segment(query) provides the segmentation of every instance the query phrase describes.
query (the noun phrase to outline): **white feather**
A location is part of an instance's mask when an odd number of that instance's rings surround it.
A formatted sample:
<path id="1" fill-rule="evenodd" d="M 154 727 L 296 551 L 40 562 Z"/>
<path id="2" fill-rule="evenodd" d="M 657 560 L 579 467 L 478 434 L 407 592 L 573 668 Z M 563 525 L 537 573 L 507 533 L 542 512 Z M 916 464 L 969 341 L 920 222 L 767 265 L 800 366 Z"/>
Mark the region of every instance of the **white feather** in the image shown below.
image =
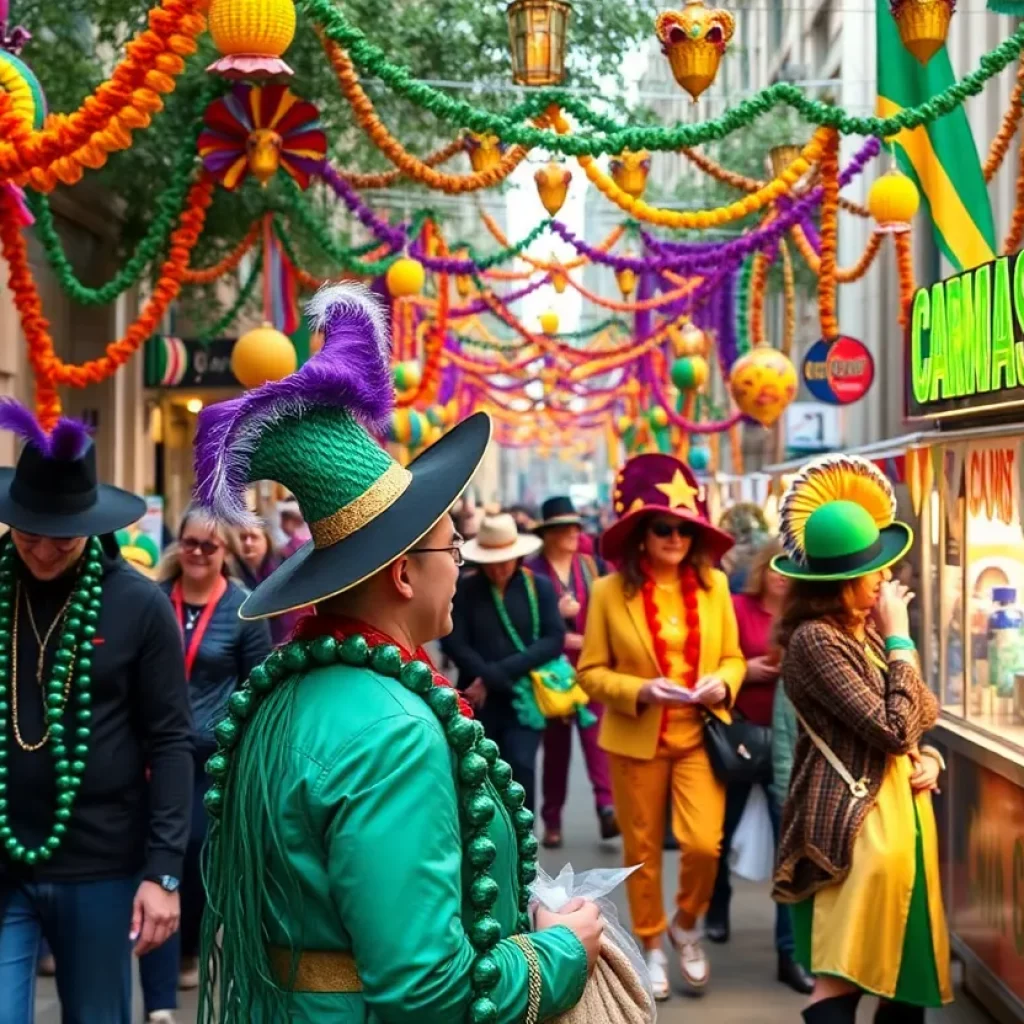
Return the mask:
<path id="1" fill-rule="evenodd" d="M 359 282 L 324 283 L 306 306 L 306 315 L 312 332 L 323 332 L 330 315 L 336 311 L 342 313 L 355 309 L 363 311 L 371 321 L 374 337 L 383 358 L 390 359 L 391 342 L 386 307 L 382 300 L 365 285 Z"/>

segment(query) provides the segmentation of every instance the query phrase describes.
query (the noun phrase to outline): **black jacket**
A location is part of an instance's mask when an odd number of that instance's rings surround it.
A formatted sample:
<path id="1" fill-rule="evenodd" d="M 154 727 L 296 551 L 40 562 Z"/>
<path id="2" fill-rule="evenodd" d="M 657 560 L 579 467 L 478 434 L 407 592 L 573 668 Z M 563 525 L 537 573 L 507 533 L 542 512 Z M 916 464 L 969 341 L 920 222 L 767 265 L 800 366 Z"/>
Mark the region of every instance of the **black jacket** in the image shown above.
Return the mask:
<path id="1" fill-rule="evenodd" d="M 562 652 L 565 630 L 552 584 L 542 576 L 534 575 L 540 623 L 540 636 L 532 638 L 529 602 L 522 568 L 507 584 L 504 598 L 509 617 L 527 648 L 520 652 L 503 627 L 492 598 L 490 582 L 482 572 L 467 573 L 460 579 L 453 607 L 453 631 L 440 642 L 443 650 L 459 671 L 458 684 L 463 689 L 479 676 L 487 689 L 489 702 L 495 695 L 500 700 L 510 700 L 513 685 L 530 671 L 558 657 Z"/>
<path id="2" fill-rule="evenodd" d="M 83 779 L 62 844 L 51 860 L 32 867 L 9 862 L 0 847 L 0 875 L 44 881 L 85 881 L 136 875 L 180 877 L 189 830 L 193 781 L 192 724 L 184 673 L 181 637 L 172 607 L 158 587 L 105 548 L 100 616 L 94 640 L 91 729 Z M 37 846 L 50 834 L 56 803 L 54 763 L 49 745 L 36 752 L 25 752 L 15 742 L 9 714 L 4 741 L 9 764 L 8 809 L 15 836 L 27 846 Z M 58 613 L 74 582 L 70 575 L 46 583 L 36 580 L 16 561 L 23 591 L 18 640 L 19 726 L 26 743 L 36 742 L 44 733 L 43 707 L 35 670 L 39 647 L 25 615 L 24 596 L 28 597 L 42 632 Z M 73 731 L 76 702 L 72 693 L 64 725 Z M 49 643 L 44 683 L 58 644 Z"/>

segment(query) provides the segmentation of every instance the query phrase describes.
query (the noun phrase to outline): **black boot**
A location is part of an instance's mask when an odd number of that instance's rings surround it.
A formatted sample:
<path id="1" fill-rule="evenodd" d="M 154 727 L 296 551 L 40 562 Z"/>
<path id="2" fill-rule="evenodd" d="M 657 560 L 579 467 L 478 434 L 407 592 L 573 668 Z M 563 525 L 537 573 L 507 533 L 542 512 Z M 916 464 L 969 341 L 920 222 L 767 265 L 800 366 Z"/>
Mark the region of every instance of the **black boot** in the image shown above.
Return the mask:
<path id="1" fill-rule="evenodd" d="M 814 977 L 788 953 L 779 953 L 778 960 L 777 980 L 788 986 L 796 992 L 803 994 L 809 994 L 813 991 Z"/>
<path id="2" fill-rule="evenodd" d="M 854 992 L 846 995 L 834 997 L 815 1003 L 804 1010 L 802 1015 L 806 1024 L 855 1024 L 857 1007 L 862 993 Z"/>
<path id="3" fill-rule="evenodd" d="M 705 917 L 704 928 L 706 938 L 710 941 L 717 944 L 723 944 L 728 942 L 730 937 L 730 923 L 729 904 L 728 900 L 723 901 L 713 899 Z"/>
<path id="4" fill-rule="evenodd" d="M 874 1024 L 924 1024 L 925 1018 L 925 1008 L 911 1006 L 905 1003 L 881 1001 L 874 1017 Z"/>

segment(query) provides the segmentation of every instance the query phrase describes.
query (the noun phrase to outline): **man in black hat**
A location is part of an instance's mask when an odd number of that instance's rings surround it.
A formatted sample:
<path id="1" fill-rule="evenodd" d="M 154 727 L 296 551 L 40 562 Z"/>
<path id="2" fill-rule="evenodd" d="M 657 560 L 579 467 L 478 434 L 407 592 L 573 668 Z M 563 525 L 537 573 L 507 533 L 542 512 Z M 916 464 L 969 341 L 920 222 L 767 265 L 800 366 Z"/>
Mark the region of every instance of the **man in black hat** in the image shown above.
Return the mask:
<path id="1" fill-rule="evenodd" d="M 122 561 L 112 534 L 142 517 L 145 502 L 128 492 L 97 483 L 95 447 L 83 424 L 64 419 L 47 435 L 25 407 L 0 400 L 0 429 L 9 429 L 26 442 L 16 469 L 0 469 L 0 519 L 11 531 L 0 543 L 0 1022 L 32 1024 L 36 954 L 43 936 L 54 953 L 63 1024 L 131 1024 L 131 952 L 141 955 L 164 942 L 177 928 L 179 911 L 177 889 L 188 832 L 192 783 L 191 729 L 181 643 L 171 606 L 155 585 Z"/>

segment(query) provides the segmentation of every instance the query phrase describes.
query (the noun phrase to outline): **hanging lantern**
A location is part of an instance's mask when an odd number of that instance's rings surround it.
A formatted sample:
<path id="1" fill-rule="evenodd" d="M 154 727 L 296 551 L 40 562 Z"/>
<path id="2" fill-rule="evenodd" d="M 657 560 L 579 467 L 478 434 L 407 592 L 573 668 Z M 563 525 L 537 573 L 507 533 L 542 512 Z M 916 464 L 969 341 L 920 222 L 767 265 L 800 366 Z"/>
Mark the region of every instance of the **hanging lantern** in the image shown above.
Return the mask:
<path id="1" fill-rule="evenodd" d="M 229 79 L 258 78 L 293 74 L 292 70 L 281 57 L 294 38 L 296 23 L 296 14 L 293 0 L 211 0 L 208 15 L 209 30 L 215 45 L 222 56 L 206 69 Z"/>
<path id="2" fill-rule="evenodd" d="M 644 192 L 648 175 L 651 165 L 650 154 L 645 150 L 636 151 L 624 150 L 621 154 L 611 159 L 609 164 L 610 172 L 614 182 L 624 191 L 634 198 L 640 198 Z"/>
<path id="3" fill-rule="evenodd" d="M 549 258 L 549 266 L 551 267 L 550 278 L 552 286 L 557 294 L 563 294 L 567 286 L 567 276 L 565 272 L 561 267 L 553 252 Z"/>
<path id="4" fill-rule="evenodd" d="M 542 203 L 549 214 L 554 217 L 564 204 L 572 177 L 571 172 L 563 165 L 552 162 L 535 172 L 535 181 L 538 193 Z"/>
<path id="5" fill-rule="evenodd" d="M 680 331 L 680 348 L 679 355 L 707 357 L 710 347 L 707 335 L 702 329 L 691 321 L 688 321 Z"/>
<path id="6" fill-rule="evenodd" d="M 469 157 L 473 171 L 477 173 L 488 171 L 498 166 L 501 160 L 505 148 L 503 143 L 495 135 L 483 135 L 471 132 L 466 132 L 463 137 L 463 146 Z"/>
<path id="7" fill-rule="evenodd" d="M 629 298 L 636 288 L 637 280 L 636 272 L 627 267 L 623 267 L 615 272 L 615 277 L 622 296 L 624 300 Z M 626 256 L 633 255 L 627 251 Z"/>
<path id="8" fill-rule="evenodd" d="M 417 360 L 408 360 L 399 363 L 394 367 L 393 375 L 396 391 L 404 392 L 418 387 L 422 379 L 422 368 Z"/>
<path id="9" fill-rule="evenodd" d="M 297 367 L 297 355 L 291 340 L 266 321 L 261 327 L 248 331 L 237 340 L 232 349 L 230 363 L 232 373 L 245 388 L 252 389 L 270 381 L 278 381 L 294 372 Z"/>
<path id="10" fill-rule="evenodd" d="M 397 260 L 388 268 L 385 278 L 386 285 L 390 295 L 394 298 L 407 297 L 421 293 L 425 283 L 425 270 L 422 263 L 414 259 L 404 257 Z"/>
<path id="11" fill-rule="evenodd" d="M 910 222 L 919 208 L 920 198 L 918 190 L 914 182 L 907 176 L 894 167 L 887 173 L 881 176 L 872 184 L 867 197 L 867 206 L 880 231 L 888 233 L 898 233 L 908 231 L 910 227 Z"/>
<path id="12" fill-rule="evenodd" d="M 566 0 L 513 0 L 506 9 L 511 49 L 513 80 L 516 84 L 526 86 L 552 86 L 561 83 L 565 73 L 565 52 L 568 26 L 573 6 Z"/>
<path id="13" fill-rule="evenodd" d="M 786 143 L 771 147 L 768 152 L 768 156 L 773 177 L 777 178 L 800 156 L 801 147 L 792 143 Z"/>
<path id="14" fill-rule="evenodd" d="M 702 0 L 688 0 L 683 9 L 662 12 L 656 19 L 656 33 L 678 84 L 690 94 L 694 101 L 715 81 L 722 55 L 735 30 L 735 18 L 726 10 L 706 7 Z"/>
<path id="15" fill-rule="evenodd" d="M 699 390 L 708 379 L 708 366 L 706 361 L 702 356 L 692 355 L 676 359 L 672 365 L 670 372 L 672 383 L 681 391 L 685 392 Z"/>
<path id="16" fill-rule="evenodd" d="M 542 331 L 547 335 L 553 335 L 558 332 L 559 320 L 558 314 L 551 309 L 540 314 L 538 318 Z"/>
<path id="17" fill-rule="evenodd" d="M 904 46 L 922 65 L 927 64 L 931 58 L 945 44 L 954 7 L 954 0 L 892 0 L 890 8 Z"/>
<path id="18" fill-rule="evenodd" d="M 797 389 L 797 377 L 796 370 L 791 360 L 778 350 L 762 345 L 754 349 L 736 361 L 732 366 L 729 377 L 729 388 L 740 412 L 767 427 L 775 423 L 796 395 Z"/>

